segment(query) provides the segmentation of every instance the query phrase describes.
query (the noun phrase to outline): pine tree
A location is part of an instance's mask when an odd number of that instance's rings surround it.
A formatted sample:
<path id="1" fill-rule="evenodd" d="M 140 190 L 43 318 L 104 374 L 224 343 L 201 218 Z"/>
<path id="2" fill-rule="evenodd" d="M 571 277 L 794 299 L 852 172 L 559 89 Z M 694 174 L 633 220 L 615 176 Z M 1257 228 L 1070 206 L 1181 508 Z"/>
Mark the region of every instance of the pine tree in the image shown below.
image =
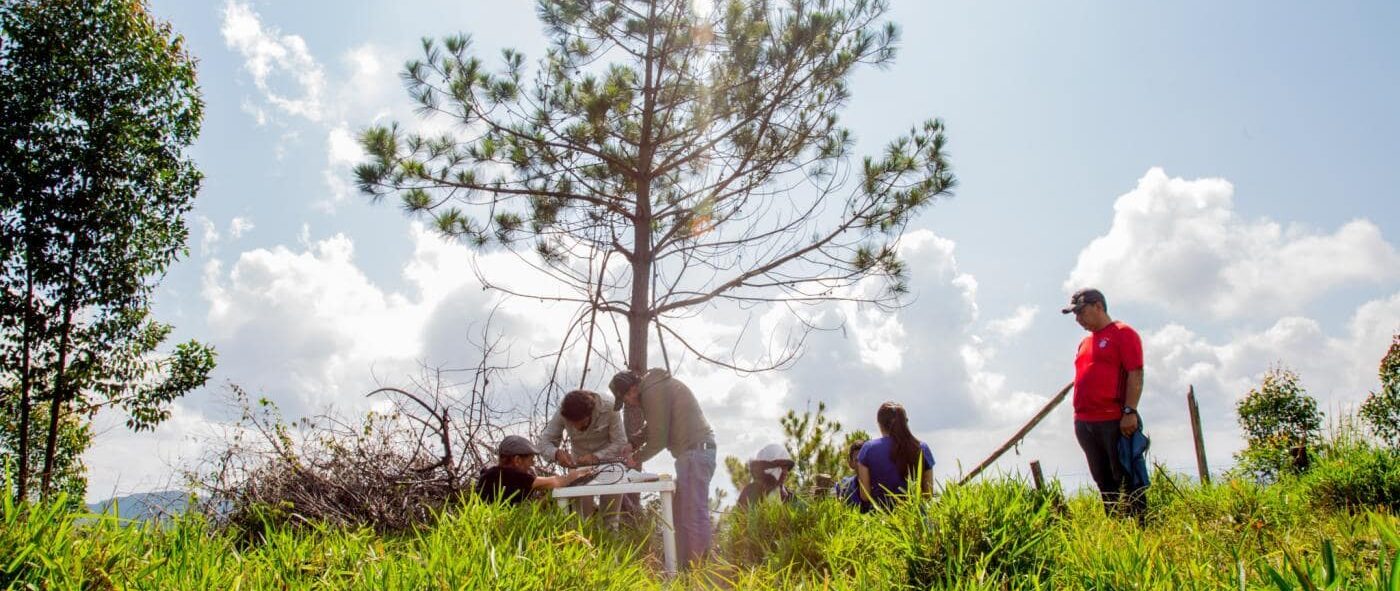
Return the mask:
<path id="1" fill-rule="evenodd" d="M 797 356 L 802 336 L 795 336 L 777 351 L 750 362 L 716 353 L 679 331 L 674 323 L 726 302 L 742 308 L 768 302 L 795 305 L 842 299 L 893 307 L 907 288 L 907 270 L 896 255 L 899 239 L 911 218 L 956 184 L 946 160 L 944 126 L 938 119 L 915 125 L 877 155 L 852 162 L 853 135 L 838 119 L 851 94 L 849 78 L 859 65 L 887 66 L 895 56 L 899 31 L 884 19 L 889 4 L 883 0 L 730 0 L 707 12 L 694 10 L 692 0 L 541 0 L 536 3 L 550 46 L 531 72 L 518 51 L 505 50 L 497 66 L 488 65 L 466 34 L 423 42 L 423 57 L 408 64 L 403 76 L 422 113 L 454 124 L 453 131 L 433 136 L 407 132 L 397 124 L 368 127 L 360 137 L 370 160 L 355 168 L 359 188 L 376 200 L 394 195 L 409 215 L 429 219 L 440 233 L 477 247 L 503 246 L 558 282 L 562 293 L 527 293 L 485 277 L 488 286 L 523 295 L 576 303 L 580 310 L 568 334 L 587 341 L 588 352 L 623 338 L 628 368 L 645 369 L 652 330 L 664 353 L 668 341 L 708 362 L 747 371 L 781 368 Z M 600 313 L 625 320 L 625 337 L 593 339 Z M 879 289 L 855 289 L 865 279 L 875 279 Z"/>

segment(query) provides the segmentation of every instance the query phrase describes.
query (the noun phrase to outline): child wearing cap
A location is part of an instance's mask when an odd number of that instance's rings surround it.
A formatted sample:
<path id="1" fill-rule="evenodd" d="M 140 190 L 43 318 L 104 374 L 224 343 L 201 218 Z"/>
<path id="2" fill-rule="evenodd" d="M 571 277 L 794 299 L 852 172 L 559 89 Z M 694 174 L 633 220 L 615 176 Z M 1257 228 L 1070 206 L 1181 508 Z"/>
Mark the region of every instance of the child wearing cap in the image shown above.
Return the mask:
<path id="1" fill-rule="evenodd" d="M 551 489 L 567 486 L 576 480 L 591 473 L 592 468 L 578 468 L 560 476 L 538 477 L 531 472 L 538 451 L 528 439 L 514 434 L 504 438 L 497 447 L 498 464 L 485 469 L 480 473 L 475 486 L 477 496 L 487 502 L 504 502 L 514 505 L 522 504 L 533 489 Z"/>

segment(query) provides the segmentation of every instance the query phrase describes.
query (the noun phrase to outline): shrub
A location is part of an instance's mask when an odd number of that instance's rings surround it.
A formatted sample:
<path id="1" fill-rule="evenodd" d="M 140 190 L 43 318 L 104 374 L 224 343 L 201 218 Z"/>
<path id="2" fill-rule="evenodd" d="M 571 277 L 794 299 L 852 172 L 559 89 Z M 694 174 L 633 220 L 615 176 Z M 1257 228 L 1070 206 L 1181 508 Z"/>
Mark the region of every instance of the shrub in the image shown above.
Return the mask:
<path id="1" fill-rule="evenodd" d="M 1056 558 L 1063 551 L 1054 542 L 1055 529 L 1060 520 L 1055 501 L 1060 493 L 1057 485 L 1045 491 L 1037 491 L 1023 482 L 1009 479 L 950 487 L 931 503 L 900 503 L 893 509 L 891 517 L 901 551 L 908 557 L 909 583 L 913 588 L 966 588 L 970 585 L 993 585 L 997 588 L 1037 588 L 1048 579 Z"/>
<path id="2" fill-rule="evenodd" d="M 1346 445 L 1333 444 L 1302 480 L 1313 502 L 1323 508 L 1332 509 L 1385 508 L 1394 510 L 1400 509 L 1400 454 L 1396 450 L 1377 448 L 1359 440 Z"/>
<path id="3" fill-rule="evenodd" d="M 1319 433 L 1322 419 L 1315 400 L 1303 389 L 1297 374 L 1283 367 L 1277 367 L 1266 372 L 1259 387 L 1250 391 L 1236 406 L 1238 420 L 1246 438 L 1247 448 L 1237 455 L 1237 471 L 1266 480 L 1272 480 L 1284 473 L 1305 469 L 1310 460 L 1308 449 Z"/>
<path id="4" fill-rule="evenodd" d="M 1370 394 L 1359 410 L 1359 415 L 1375 435 L 1392 448 L 1400 447 L 1400 332 L 1393 336 L 1392 343 L 1379 368 L 1380 390 Z"/>
<path id="5" fill-rule="evenodd" d="M 903 575 L 903 558 L 895 550 L 895 533 L 882 522 L 883 516 L 862 514 L 833 499 L 822 499 L 815 502 L 799 504 L 759 503 L 749 509 L 730 511 L 721 523 L 718 554 L 731 565 L 742 568 L 761 567 L 774 571 L 791 570 L 796 574 L 822 580 L 834 579 L 862 583 L 858 588 L 887 588 L 898 583 Z"/>

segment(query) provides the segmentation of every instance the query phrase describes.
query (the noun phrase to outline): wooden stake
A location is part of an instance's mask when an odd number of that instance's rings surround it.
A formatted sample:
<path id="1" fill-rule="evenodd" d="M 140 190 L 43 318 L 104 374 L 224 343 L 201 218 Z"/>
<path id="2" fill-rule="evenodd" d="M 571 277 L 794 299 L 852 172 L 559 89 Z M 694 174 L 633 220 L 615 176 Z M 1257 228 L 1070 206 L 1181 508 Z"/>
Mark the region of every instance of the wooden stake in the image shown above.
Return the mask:
<path id="1" fill-rule="evenodd" d="M 991 455 L 960 480 L 958 484 L 965 484 L 974 478 L 993 463 L 1002 455 L 1018 443 L 1065 398 L 1073 387 L 1073 382 L 1068 384 L 1015 434 Z"/>
<path id="2" fill-rule="evenodd" d="M 1206 457 L 1198 406 L 1194 393 L 1194 385 L 1188 388 L 1187 401 L 1189 414 L 1193 432 L 1196 456 L 1201 484 L 1210 484 L 1210 477 Z"/>
<path id="3" fill-rule="evenodd" d="M 1044 480 L 1041 465 L 1038 460 L 1032 460 L 1030 464 L 1034 484 L 1037 491 L 1044 491 Z"/>

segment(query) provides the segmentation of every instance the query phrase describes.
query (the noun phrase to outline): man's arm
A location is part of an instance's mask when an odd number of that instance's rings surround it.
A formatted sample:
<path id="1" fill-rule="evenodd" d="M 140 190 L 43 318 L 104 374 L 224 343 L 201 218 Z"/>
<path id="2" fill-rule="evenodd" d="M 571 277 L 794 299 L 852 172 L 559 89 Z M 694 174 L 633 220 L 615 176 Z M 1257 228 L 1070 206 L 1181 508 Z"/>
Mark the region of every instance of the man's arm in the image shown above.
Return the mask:
<path id="1" fill-rule="evenodd" d="M 1125 405 L 1136 409 L 1140 401 L 1143 389 L 1144 381 L 1144 369 L 1137 369 L 1127 373 L 1127 385 L 1125 401 Z"/>
<path id="2" fill-rule="evenodd" d="M 543 457 L 562 464 L 561 459 L 558 454 L 563 437 L 564 423 L 561 413 L 556 412 L 547 423 L 544 429 L 539 436 L 536 443 Z"/>
<path id="3" fill-rule="evenodd" d="M 623 407 L 622 414 L 625 435 L 628 443 L 633 449 L 641 447 L 645 440 L 645 420 L 641 409 L 629 405 Z"/>
<path id="4" fill-rule="evenodd" d="M 1144 381 L 1144 370 L 1140 368 L 1127 373 L 1127 384 L 1124 405 L 1137 409 L 1142 394 Z M 1125 436 L 1130 436 L 1139 428 L 1139 421 L 1137 413 L 1132 414 L 1125 414 L 1120 421 L 1120 431 Z"/>
<path id="5" fill-rule="evenodd" d="M 532 489 L 552 489 L 567 486 L 576 480 L 592 472 L 593 468 L 577 468 L 570 471 L 563 475 L 543 477 L 535 477 L 532 485 Z"/>

